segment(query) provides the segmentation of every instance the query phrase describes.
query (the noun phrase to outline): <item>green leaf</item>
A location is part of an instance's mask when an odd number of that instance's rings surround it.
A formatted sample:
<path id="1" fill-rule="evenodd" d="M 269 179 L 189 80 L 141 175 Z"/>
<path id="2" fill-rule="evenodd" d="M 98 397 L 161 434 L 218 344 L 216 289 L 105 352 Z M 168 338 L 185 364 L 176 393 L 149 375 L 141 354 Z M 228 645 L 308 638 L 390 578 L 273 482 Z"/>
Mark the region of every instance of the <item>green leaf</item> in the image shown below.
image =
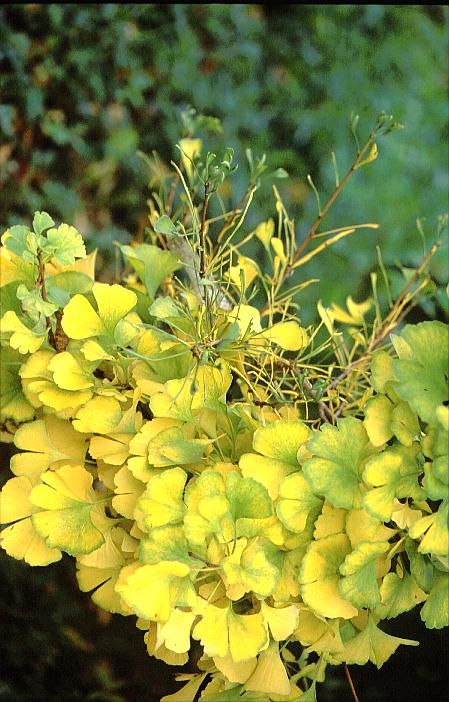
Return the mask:
<path id="1" fill-rule="evenodd" d="M 377 542 L 375 543 L 362 543 L 357 546 L 355 550 L 348 554 L 339 569 L 343 577 L 339 583 L 339 590 L 343 597 L 359 608 L 368 608 L 372 609 L 378 605 L 381 599 L 376 576 L 376 561 L 389 549 L 389 542 Z"/>
<path id="2" fill-rule="evenodd" d="M 369 459 L 363 473 L 363 478 L 367 484 L 373 486 L 363 497 L 363 503 L 368 512 L 373 516 L 385 522 L 389 521 L 393 512 L 394 498 L 412 498 L 417 501 L 424 497 L 424 492 L 419 485 L 418 480 L 420 473 L 420 467 L 411 450 L 401 448 L 397 446 Z"/>
<path id="3" fill-rule="evenodd" d="M 427 595 L 417 584 L 413 576 L 405 572 L 401 578 L 397 573 L 390 572 L 385 575 L 380 588 L 381 604 L 375 612 L 383 619 L 389 619 L 394 618 L 405 612 L 410 610 L 427 599 Z"/>
<path id="4" fill-rule="evenodd" d="M 400 337 L 393 339 L 399 358 L 393 360 L 393 372 L 398 383 L 395 389 L 402 399 L 407 401 L 415 412 L 426 422 L 436 422 L 436 410 L 438 406 L 449 399 L 448 392 L 448 375 L 447 350 L 449 343 L 449 326 L 437 321 L 428 321 L 415 325 L 409 325 L 404 328 Z"/>
<path id="5" fill-rule="evenodd" d="M 322 505 L 322 499 L 313 494 L 308 483 L 301 472 L 295 472 L 284 479 L 281 484 L 279 491 L 279 500 L 276 506 L 276 514 L 287 529 L 294 532 L 301 532 L 305 529 L 309 516 L 312 512 L 315 518 L 320 513 Z"/>
<path id="6" fill-rule="evenodd" d="M 360 476 L 366 460 L 374 451 L 362 422 L 354 417 L 338 420 L 336 428 L 328 424 L 323 426 L 320 431 L 313 434 L 309 440 L 307 446 L 313 457 L 305 462 L 303 469 L 312 491 L 317 495 L 326 497 L 334 506 L 347 509 L 357 508 L 360 501 Z"/>
<path id="7" fill-rule="evenodd" d="M 155 231 L 164 235 L 169 236 L 173 236 L 177 234 L 177 229 L 171 219 L 166 215 L 161 215 L 157 220 L 154 226 Z"/>
<path id="8" fill-rule="evenodd" d="M 428 629 L 440 629 L 449 626 L 449 574 L 443 572 L 435 571 L 434 582 L 428 598 L 421 611 L 420 617 Z"/>
<path id="9" fill-rule="evenodd" d="M 446 557 L 449 550 L 449 532 L 448 528 L 449 506 L 449 501 L 445 500 L 440 505 L 438 511 L 430 515 L 423 517 L 415 522 L 409 529 L 409 536 L 413 539 L 420 539 L 420 543 L 418 549 L 420 553 Z"/>
<path id="10" fill-rule="evenodd" d="M 43 212 L 35 212 L 33 220 L 33 230 L 39 235 L 41 235 L 49 228 L 54 226 L 55 222 L 48 213 L 41 211 Z"/>
<path id="11" fill-rule="evenodd" d="M 48 229 L 46 240 L 42 247 L 44 254 L 46 254 L 48 259 L 54 257 L 57 262 L 62 266 L 72 265 L 77 258 L 82 258 L 86 256 L 86 252 L 83 240 L 81 235 L 73 226 L 63 223 L 57 228 Z"/>
<path id="12" fill-rule="evenodd" d="M 265 598 L 272 594 L 279 580 L 280 575 L 278 570 L 270 561 L 260 540 L 256 538 L 249 544 L 246 538 L 239 538 L 235 544 L 233 552 L 222 561 L 221 567 L 226 580 L 226 588 L 227 596 L 234 601 L 242 598 L 246 592 L 253 591 L 259 598 Z"/>
<path id="13" fill-rule="evenodd" d="M 147 290 L 149 297 L 153 300 L 157 290 L 163 281 L 175 271 L 179 269 L 182 265 L 177 256 L 171 252 L 163 250 L 155 246 L 147 244 L 142 244 L 134 248 L 127 246 L 120 246 L 121 250 L 127 261 L 134 269 Z"/>

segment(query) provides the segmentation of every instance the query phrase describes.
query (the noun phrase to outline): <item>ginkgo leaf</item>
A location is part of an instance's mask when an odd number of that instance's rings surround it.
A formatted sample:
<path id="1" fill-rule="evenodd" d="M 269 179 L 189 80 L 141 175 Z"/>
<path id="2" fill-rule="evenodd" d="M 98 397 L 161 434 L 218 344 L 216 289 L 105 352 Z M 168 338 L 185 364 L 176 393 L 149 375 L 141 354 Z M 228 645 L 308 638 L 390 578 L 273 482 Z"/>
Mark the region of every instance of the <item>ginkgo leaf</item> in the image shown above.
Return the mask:
<path id="1" fill-rule="evenodd" d="M 182 522 L 186 509 L 182 498 L 188 475 L 180 468 L 173 468 L 164 471 L 159 475 L 154 476 L 149 482 L 145 491 L 139 499 L 136 506 L 136 517 L 140 527 L 148 531 L 160 526 Z"/>
<path id="2" fill-rule="evenodd" d="M 130 434 L 112 434 L 108 436 L 93 436 L 90 441 L 89 446 L 89 452 L 92 458 L 102 460 L 107 464 L 119 466 L 125 462 L 129 455 L 129 444 L 134 435 Z"/>
<path id="3" fill-rule="evenodd" d="M 381 603 L 375 612 L 380 615 L 382 619 L 389 619 L 394 618 L 403 613 L 412 609 L 418 604 L 423 602 L 427 599 L 427 595 L 418 585 L 413 577 L 405 571 L 401 578 L 397 573 L 389 572 L 384 577 L 380 587 Z"/>
<path id="4" fill-rule="evenodd" d="M 279 487 L 283 480 L 291 473 L 298 469 L 299 465 L 295 466 L 276 459 L 267 457 L 252 453 L 245 453 L 240 457 L 239 466 L 244 477 L 251 478 L 260 483 L 266 488 L 272 500 L 277 499 L 279 492 Z"/>
<path id="5" fill-rule="evenodd" d="M 129 468 L 125 465 L 114 475 L 115 493 L 112 499 L 112 506 L 118 513 L 129 519 L 134 519 L 134 511 L 137 501 L 145 489 L 144 483 L 134 477 Z"/>
<path id="6" fill-rule="evenodd" d="M 232 471 L 227 474 L 226 481 L 226 495 L 229 501 L 230 509 L 233 519 L 237 522 L 243 518 L 250 518 L 261 519 L 271 516 L 272 512 L 272 505 L 267 492 L 263 486 L 259 483 L 251 478 L 242 477 L 237 471 Z"/>
<path id="7" fill-rule="evenodd" d="M 165 646 L 169 649 L 177 653 L 181 653 L 189 651 L 191 643 L 190 635 L 192 624 L 196 617 L 196 614 L 175 608 L 171 614 L 168 620 L 161 628 L 160 635 L 164 640 Z"/>
<path id="8" fill-rule="evenodd" d="M 45 340 L 46 334 L 46 330 L 41 332 L 36 332 L 28 328 L 18 317 L 15 311 L 9 310 L 3 315 L 0 321 L 0 334 L 10 334 L 9 343 L 10 347 L 17 350 L 22 354 L 35 353 L 41 347 Z"/>
<path id="9" fill-rule="evenodd" d="M 309 338 L 305 329 L 301 327 L 296 321 L 292 320 L 291 321 L 279 322 L 276 324 L 260 333 L 259 336 L 267 339 L 272 343 L 276 344 L 285 350 L 292 351 L 298 351 L 306 347 L 309 342 Z"/>
<path id="10" fill-rule="evenodd" d="M 256 236 L 262 243 L 267 251 L 269 248 L 270 241 L 274 233 L 275 229 L 274 221 L 271 217 L 270 219 L 266 221 L 259 224 L 256 228 L 254 232 Z"/>
<path id="11" fill-rule="evenodd" d="M 49 468 L 56 469 L 66 465 L 78 465 L 84 462 L 87 449 L 89 435 L 76 432 L 69 421 L 60 419 L 53 415 L 46 415 L 45 417 L 23 425 L 15 433 L 14 440 L 16 447 L 27 452 L 15 454 L 11 460 L 11 470 L 15 475 L 28 477 L 33 484 L 37 483 L 41 474 Z"/>
<path id="12" fill-rule="evenodd" d="M 449 533 L 448 528 L 449 506 L 449 501 L 445 500 L 441 504 L 436 512 L 430 515 L 423 517 L 415 522 L 409 529 L 409 536 L 413 539 L 420 539 L 420 543 L 418 549 L 419 553 L 432 554 L 438 556 L 447 556 L 449 549 Z"/>
<path id="13" fill-rule="evenodd" d="M 357 419 L 350 417 L 337 421 L 336 427 L 329 424 L 322 426 L 320 431 L 313 434 L 306 445 L 314 457 L 305 462 L 303 468 L 305 476 L 311 488 L 316 495 L 324 496 L 336 507 L 348 509 L 359 506 L 360 498 L 360 474 L 363 469 L 365 461 L 374 451 L 368 439 L 363 423 Z"/>
<path id="14" fill-rule="evenodd" d="M 193 638 L 200 640 L 206 654 L 212 657 L 216 656 L 225 657 L 228 651 L 235 662 L 239 662 L 255 657 L 266 645 L 268 638 L 262 613 L 243 615 L 236 614 L 229 605 L 223 609 L 212 605 L 206 605 L 202 614 L 202 618 L 195 626 L 192 634 Z"/>
<path id="15" fill-rule="evenodd" d="M 445 572 L 440 572 L 435 570 L 434 577 L 434 581 L 427 600 L 421 610 L 420 616 L 428 629 L 439 629 L 449 626 L 449 574 Z"/>
<path id="16" fill-rule="evenodd" d="M 196 594 L 189 576 L 189 566 L 184 563 L 173 561 L 163 561 L 153 565 L 148 564 L 142 565 L 135 563 L 124 567 L 120 573 L 115 588 L 126 604 L 140 617 L 153 621 L 166 622 L 176 606 L 185 607 L 195 607 L 197 600 Z"/>
<path id="17" fill-rule="evenodd" d="M 58 548 L 72 555 L 89 553 L 99 547 L 104 541 L 104 535 L 99 527 L 106 528 L 106 522 L 102 506 L 104 499 L 96 495 L 92 487 L 92 477 L 90 473 L 80 466 L 63 466 L 55 471 L 47 472 L 40 476 L 43 484 L 35 486 L 30 495 L 31 502 L 43 510 L 32 515 L 33 525 L 38 533 L 45 539 L 48 546 L 52 548 Z"/>
<path id="18" fill-rule="evenodd" d="M 131 422 L 125 420 L 126 413 L 117 399 L 113 397 L 103 396 L 96 395 L 87 401 L 77 412 L 75 417 L 72 422 L 73 426 L 77 431 L 85 433 L 89 432 L 108 435 L 112 434 L 127 433 L 136 429 L 131 417 Z M 130 413 L 135 417 L 135 411 Z"/>
<path id="19" fill-rule="evenodd" d="M 140 540 L 140 546 L 139 555 L 141 562 L 148 564 L 156 564 L 162 561 L 175 561 L 187 564 L 193 568 L 202 566 L 202 562 L 189 554 L 189 545 L 181 525 L 165 525 L 163 526 L 154 528 Z"/>
<path id="20" fill-rule="evenodd" d="M 110 612 L 125 615 L 129 614 L 133 611 L 124 604 L 115 590 L 115 585 L 120 572 L 126 563 L 126 559 L 120 547 L 120 541 L 130 536 L 119 527 L 114 527 L 105 536 L 105 542 L 98 548 L 89 554 L 77 557 L 77 571 L 76 576 L 80 590 L 84 592 L 94 591 L 91 598 L 97 605 Z"/>
<path id="21" fill-rule="evenodd" d="M 402 345 L 398 345 L 398 338 L 394 336 L 393 341 L 399 358 L 393 360 L 393 370 L 394 376 L 398 383 L 395 389 L 402 399 L 407 401 L 415 412 L 426 422 L 434 422 L 437 406 L 448 400 L 448 386 L 447 349 L 449 342 L 449 326 L 437 321 L 427 321 L 414 325 L 407 325 L 403 330 L 400 338 Z"/>
<path id="22" fill-rule="evenodd" d="M 187 421 L 192 420 L 192 411 L 206 408 L 221 412 L 225 411 L 225 402 L 226 394 L 232 382 L 232 376 L 226 364 L 220 367 L 200 366 L 190 374 L 188 378 L 171 380 L 166 383 L 164 392 L 153 395 L 150 400 L 150 407 L 155 417 L 168 417 Z"/>
<path id="23" fill-rule="evenodd" d="M 144 285 L 151 300 L 155 297 L 156 291 L 164 280 L 166 278 L 181 267 L 181 263 L 176 255 L 170 251 L 164 250 L 152 245 L 146 244 L 142 244 L 135 247 L 131 247 L 126 245 L 120 247 L 123 254 L 128 262 L 135 270 L 140 279 Z"/>
<path id="24" fill-rule="evenodd" d="M 222 561 L 221 567 L 226 580 L 228 598 L 238 600 L 242 598 L 246 592 L 253 591 L 258 597 L 265 598 L 272 594 L 279 578 L 279 573 L 275 566 L 268 559 L 263 546 L 257 538 L 249 545 L 246 538 L 241 538 L 236 541 L 233 552 Z"/>
<path id="25" fill-rule="evenodd" d="M 56 262 L 63 266 L 67 266 L 73 264 L 76 258 L 82 258 L 86 256 L 86 252 L 82 237 L 75 227 L 63 223 L 57 228 L 52 228 L 47 231 L 46 238 L 46 247 L 51 249 Z"/>
<path id="26" fill-rule="evenodd" d="M 229 653 L 224 657 L 216 656 L 213 659 L 217 669 L 223 673 L 226 679 L 232 683 L 244 683 L 249 678 L 251 674 L 257 666 L 257 660 L 255 657 L 236 663 Z M 231 692 L 228 688 L 223 694 L 228 694 Z M 232 696 L 228 698 L 232 701 Z"/>
<path id="27" fill-rule="evenodd" d="M 253 439 L 253 446 L 254 450 L 263 455 L 294 466 L 298 468 L 297 454 L 300 447 L 305 444 L 309 436 L 310 432 L 307 426 L 302 422 L 298 420 L 279 420 L 256 430 Z"/>
<path id="28" fill-rule="evenodd" d="M 155 473 L 154 467 L 149 462 L 149 450 L 150 446 L 156 437 L 162 432 L 171 428 L 180 426 L 180 422 L 176 419 L 164 418 L 156 418 L 144 423 L 140 430 L 131 440 L 129 446 L 129 450 L 131 457 L 128 461 L 128 467 L 134 476 L 146 483 Z"/>
<path id="29" fill-rule="evenodd" d="M 90 373 L 88 367 L 81 367 L 76 359 L 71 353 L 65 351 L 57 354 L 52 358 L 48 365 L 48 369 L 53 373 L 53 379 L 57 386 L 66 390 L 82 390 L 93 387 L 94 383 L 94 377 Z"/>
<path id="30" fill-rule="evenodd" d="M 420 468 L 412 452 L 395 447 L 388 450 L 368 460 L 363 475 L 365 482 L 373 487 L 363 497 L 363 505 L 372 516 L 385 522 L 390 521 L 394 505 L 394 498 L 410 497 L 417 500 L 423 497 L 423 491 L 418 482 Z"/>
<path id="31" fill-rule="evenodd" d="M 340 594 L 338 585 L 340 580 L 339 573 L 340 566 L 351 549 L 347 536 L 343 534 L 336 534 L 311 543 L 303 559 L 300 573 L 301 593 L 304 602 L 318 615 L 332 618 L 341 617 L 345 619 L 349 619 L 357 615 L 357 609 Z"/>
<path id="32" fill-rule="evenodd" d="M 333 534 L 343 533 L 345 530 L 345 523 L 348 512 L 343 509 L 335 507 L 325 499 L 321 512 L 315 522 L 315 528 L 313 534 L 315 541 Z"/>
<path id="33" fill-rule="evenodd" d="M 371 543 L 365 542 L 359 544 L 351 553 L 347 554 L 344 561 L 339 568 L 339 570 L 343 577 L 340 581 L 338 586 L 340 592 L 346 600 L 348 600 L 358 608 L 368 608 L 372 609 L 378 605 L 381 599 L 376 574 L 376 561 L 388 550 L 389 546 L 388 542 L 379 542 Z"/>
<path id="34" fill-rule="evenodd" d="M 92 292 L 98 306 L 98 314 L 88 300 L 83 295 L 74 295 L 64 309 L 64 314 L 62 320 L 62 327 L 69 338 L 76 339 L 86 339 L 97 336 L 109 336 L 113 341 L 115 329 L 119 321 L 125 317 L 136 304 L 137 298 L 134 292 L 119 285 L 110 285 L 102 283 L 93 283 Z"/>
<path id="35" fill-rule="evenodd" d="M 258 276 L 259 272 L 257 265 L 255 264 L 253 260 L 247 257 L 239 255 L 238 257 L 237 264 L 229 267 L 229 276 L 231 280 L 237 287 L 241 288 L 241 276 L 243 276 L 243 289 L 246 290 L 253 280 Z"/>
<path id="36" fill-rule="evenodd" d="M 394 408 L 391 415 L 391 428 L 393 433 L 402 444 L 406 446 L 412 446 L 413 442 L 418 438 L 420 438 L 420 428 L 417 415 L 413 411 L 408 403 L 404 402 L 399 402 Z"/>
<path id="37" fill-rule="evenodd" d="M 290 681 L 279 653 L 279 644 L 273 640 L 269 645 L 259 656 L 257 666 L 249 679 L 245 683 L 245 690 L 254 691 L 260 693 L 273 693 L 281 695 L 289 695 L 292 689 Z"/>
<path id="38" fill-rule="evenodd" d="M 366 628 L 357 635 L 345 643 L 344 652 L 334 654 L 337 661 L 351 664 L 364 665 L 369 661 L 375 664 L 378 669 L 385 663 L 396 650 L 399 645 L 408 645 L 415 646 L 420 645 L 418 641 L 410 640 L 392 636 L 380 630 L 376 625 L 370 615 Z"/>
<path id="39" fill-rule="evenodd" d="M 9 418 L 18 423 L 25 422 L 34 418 L 35 410 L 25 397 L 22 391 L 22 386 L 19 371 L 22 361 L 19 354 L 13 349 L 8 347 L 0 347 L 0 370 L 1 374 L 0 383 L 0 413 L 2 417 Z"/>
<path id="40" fill-rule="evenodd" d="M 29 496 L 33 486 L 27 477 L 22 476 L 8 480 L 0 492 L 0 524 L 11 524 L 0 532 L 0 544 L 9 556 L 19 560 L 23 560 L 31 566 L 43 566 L 60 560 L 62 556 L 61 551 L 57 548 L 52 548 L 48 546 L 40 535 L 36 533 L 31 520 L 31 515 L 36 512 L 38 508 L 30 502 Z"/>
<path id="41" fill-rule="evenodd" d="M 322 499 L 313 494 L 306 480 L 301 472 L 296 472 L 286 477 L 282 482 L 279 489 L 279 499 L 276 506 L 276 514 L 287 529 L 294 532 L 301 532 L 305 529 L 309 516 L 311 513 L 316 517 L 321 510 L 322 504 Z"/>
<path id="42" fill-rule="evenodd" d="M 293 632 L 297 628 L 299 619 L 299 611 L 298 606 L 294 604 L 284 607 L 272 607 L 263 602 L 261 602 L 261 610 L 265 621 L 269 628 L 272 638 L 277 641 L 282 641 L 287 639 Z"/>
<path id="43" fill-rule="evenodd" d="M 378 395 L 367 401 L 364 410 L 365 414 L 364 425 L 370 441 L 375 446 L 381 446 L 390 440 L 394 433 L 391 424 L 394 405 L 386 395 Z"/>
<path id="44" fill-rule="evenodd" d="M 210 445 L 211 441 L 206 439 L 191 439 L 185 438 L 183 431 L 180 427 L 172 427 L 163 430 L 152 439 L 148 446 L 148 462 L 155 467 L 164 467 L 172 465 L 181 465 L 198 463 L 202 461 L 205 448 Z"/>

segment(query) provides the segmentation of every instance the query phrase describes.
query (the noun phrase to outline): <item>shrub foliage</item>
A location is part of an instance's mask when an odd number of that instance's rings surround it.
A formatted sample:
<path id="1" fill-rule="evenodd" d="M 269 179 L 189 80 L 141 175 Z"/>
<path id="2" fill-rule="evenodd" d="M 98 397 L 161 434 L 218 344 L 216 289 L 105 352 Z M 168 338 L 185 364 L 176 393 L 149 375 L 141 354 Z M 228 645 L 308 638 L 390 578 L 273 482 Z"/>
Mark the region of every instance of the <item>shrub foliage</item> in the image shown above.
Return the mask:
<path id="1" fill-rule="evenodd" d="M 267 165 L 248 153 L 251 177 L 243 198 L 233 209 L 212 213 L 234 171 L 233 150 L 204 154 L 194 130 L 205 118 L 190 112 L 191 134 L 179 143 L 180 162 L 161 174 L 150 200 L 149 225 L 144 242 L 118 246 L 125 262 L 118 282 L 110 284 L 94 280 L 95 251 L 87 255 L 81 234 L 70 223 L 57 225 L 46 211 L 35 212 L 32 227 L 13 225 L 2 236 L 2 410 L 2 437 L 20 449 L 11 460 L 12 477 L 1 490 L 1 546 L 11 556 L 37 567 L 60 560 L 64 552 L 76 558 L 78 586 L 106 611 L 136 617 L 150 655 L 177 667 L 186 663 L 193 640 L 202 647 L 198 674 L 183 676 L 183 689 L 163 700 L 314 700 L 327 665 L 383 665 L 400 645 L 413 646 L 419 642 L 387 634 L 381 624 L 418 606 L 425 626 L 434 630 L 448 625 L 448 464 L 447 325 L 437 321 L 402 326 L 402 321 L 428 283 L 426 269 L 438 241 L 384 310 L 377 288 L 389 284 L 372 275 L 372 296 L 358 304 L 348 296 L 346 307 L 318 305 L 320 324 L 304 327 L 295 301 L 311 281 L 292 278 L 304 264 L 344 236 L 357 235 L 360 224 L 324 231 L 321 223 L 349 177 L 377 157 L 377 140 L 396 126 L 383 114 L 305 238 L 298 244 L 293 224 L 275 186 L 275 217 L 247 228 L 247 214 Z M 258 242 L 265 256 L 264 268 L 244 253 L 249 242 Z"/>

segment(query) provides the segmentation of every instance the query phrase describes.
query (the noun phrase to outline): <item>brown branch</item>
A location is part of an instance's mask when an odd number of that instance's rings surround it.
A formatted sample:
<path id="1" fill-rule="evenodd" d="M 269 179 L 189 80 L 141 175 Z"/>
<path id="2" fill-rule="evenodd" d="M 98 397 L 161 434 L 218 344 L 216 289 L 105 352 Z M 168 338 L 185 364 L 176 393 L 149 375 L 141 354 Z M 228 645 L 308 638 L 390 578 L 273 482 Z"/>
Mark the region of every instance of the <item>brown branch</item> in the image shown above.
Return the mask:
<path id="1" fill-rule="evenodd" d="M 360 702 L 357 694 L 346 662 L 344 662 L 343 665 L 344 672 L 349 685 L 354 702 Z"/>
<path id="2" fill-rule="evenodd" d="M 371 133 L 367 141 L 357 155 L 351 166 L 341 181 L 327 201 L 317 217 L 304 240 L 296 250 L 293 258 L 290 267 L 294 265 L 298 260 L 301 254 L 315 234 L 317 230 L 333 204 L 340 194 L 348 181 L 360 164 L 368 148 L 371 147 L 375 139 L 375 134 Z"/>

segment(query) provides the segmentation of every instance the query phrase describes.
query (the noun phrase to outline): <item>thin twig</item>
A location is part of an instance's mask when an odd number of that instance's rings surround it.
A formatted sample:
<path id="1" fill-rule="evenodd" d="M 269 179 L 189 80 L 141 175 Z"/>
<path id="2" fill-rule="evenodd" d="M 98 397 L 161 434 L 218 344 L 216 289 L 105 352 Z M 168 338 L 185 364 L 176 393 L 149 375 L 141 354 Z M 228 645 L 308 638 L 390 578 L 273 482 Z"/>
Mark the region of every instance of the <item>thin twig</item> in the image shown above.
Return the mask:
<path id="1" fill-rule="evenodd" d="M 40 289 L 42 298 L 44 302 L 48 302 L 47 297 L 45 282 L 45 271 L 44 264 L 42 258 L 42 252 L 40 248 L 37 249 L 38 276 L 36 282 L 36 286 Z M 50 316 L 49 318 L 48 314 L 45 318 L 46 320 L 46 325 L 48 332 L 48 339 L 51 346 L 55 348 L 55 343 Z"/>
<path id="2" fill-rule="evenodd" d="M 343 668 L 349 685 L 354 702 L 360 702 L 360 701 L 357 694 L 346 662 L 343 663 Z"/>
<path id="3" fill-rule="evenodd" d="M 204 200 L 202 212 L 202 216 L 199 234 L 200 254 L 200 259 L 199 274 L 201 278 L 204 278 L 206 274 L 207 259 L 206 252 L 206 238 L 205 234 L 208 203 L 210 195 L 209 192 L 209 184 L 206 180 L 205 187 Z"/>

